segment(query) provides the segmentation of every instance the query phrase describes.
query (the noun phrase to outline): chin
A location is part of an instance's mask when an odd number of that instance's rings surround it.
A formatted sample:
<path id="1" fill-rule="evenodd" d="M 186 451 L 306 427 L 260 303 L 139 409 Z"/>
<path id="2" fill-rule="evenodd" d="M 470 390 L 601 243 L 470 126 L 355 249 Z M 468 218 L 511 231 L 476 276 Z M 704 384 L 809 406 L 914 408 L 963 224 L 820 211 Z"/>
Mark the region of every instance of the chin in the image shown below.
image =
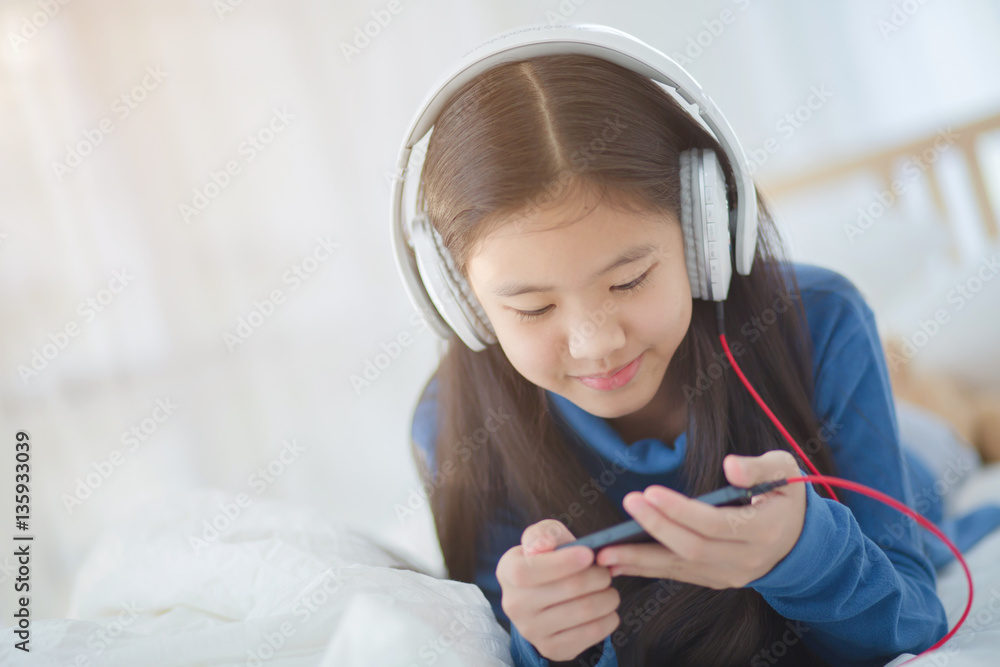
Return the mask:
<path id="1" fill-rule="evenodd" d="M 579 380 L 570 377 L 572 389 L 565 397 L 586 411 L 597 416 L 607 419 L 618 418 L 638 411 L 651 401 L 655 393 L 646 386 L 648 381 L 644 381 L 641 377 L 634 378 L 632 383 L 613 392 L 606 393 L 586 387 Z"/>
<path id="2" fill-rule="evenodd" d="M 631 405 L 617 409 L 611 409 L 605 404 L 596 404 L 592 406 L 582 405 L 578 406 L 596 416 L 606 419 L 617 419 L 632 414 L 638 410 L 639 406 L 635 405 Z"/>

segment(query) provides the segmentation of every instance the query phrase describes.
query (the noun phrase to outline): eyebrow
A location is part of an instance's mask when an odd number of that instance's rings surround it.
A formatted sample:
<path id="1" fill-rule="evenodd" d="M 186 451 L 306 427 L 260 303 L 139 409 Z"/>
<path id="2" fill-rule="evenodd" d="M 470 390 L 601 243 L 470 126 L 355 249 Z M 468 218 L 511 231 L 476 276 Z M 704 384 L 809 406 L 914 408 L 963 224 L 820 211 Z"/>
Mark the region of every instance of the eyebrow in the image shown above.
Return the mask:
<path id="1" fill-rule="evenodd" d="M 603 269 L 594 274 L 590 280 L 594 280 L 620 266 L 634 262 L 644 258 L 656 250 L 656 246 L 647 243 L 627 249 L 616 259 Z M 512 282 L 507 282 L 494 291 L 495 296 L 510 297 L 528 293 L 553 291 L 555 287 L 545 285 L 541 286 Z"/>

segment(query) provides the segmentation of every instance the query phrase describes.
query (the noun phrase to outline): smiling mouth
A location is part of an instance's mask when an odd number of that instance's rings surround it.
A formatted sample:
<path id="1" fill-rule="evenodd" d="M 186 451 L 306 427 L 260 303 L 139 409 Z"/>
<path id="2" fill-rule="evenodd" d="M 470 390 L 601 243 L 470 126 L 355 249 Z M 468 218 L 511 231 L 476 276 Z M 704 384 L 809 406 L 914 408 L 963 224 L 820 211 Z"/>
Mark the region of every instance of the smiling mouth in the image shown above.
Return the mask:
<path id="1" fill-rule="evenodd" d="M 608 392 L 617 390 L 631 384 L 637 375 L 645 353 L 645 351 L 635 359 L 610 375 L 602 376 L 584 376 L 575 378 L 584 385 L 591 389 L 603 392 Z"/>
<path id="2" fill-rule="evenodd" d="M 604 374 L 598 375 L 585 375 L 573 376 L 579 378 L 587 378 L 606 379 L 611 377 L 615 375 L 631 363 L 636 360 L 634 359 Z"/>

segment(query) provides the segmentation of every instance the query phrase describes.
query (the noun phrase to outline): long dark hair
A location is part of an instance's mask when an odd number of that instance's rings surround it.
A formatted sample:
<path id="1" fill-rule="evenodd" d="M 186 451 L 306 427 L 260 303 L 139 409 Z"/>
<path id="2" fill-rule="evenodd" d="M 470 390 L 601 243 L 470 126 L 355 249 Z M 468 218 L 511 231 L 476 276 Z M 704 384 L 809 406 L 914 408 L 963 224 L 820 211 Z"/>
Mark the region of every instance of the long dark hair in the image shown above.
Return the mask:
<path id="1" fill-rule="evenodd" d="M 669 212 L 680 219 L 679 152 L 692 147 L 712 147 L 722 160 L 730 194 L 736 192 L 731 167 L 721 147 L 657 83 L 619 66 L 590 56 L 559 54 L 502 64 L 483 73 L 456 93 L 438 116 L 426 153 L 418 199 L 464 275 L 481 239 L 516 215 L 563 196 L 570 182 L 599 190 L 604 202 L 627 211 Z M 578 537 L 623 521 L 621 513 L 603 493 L 584 502 L 581 491 L 591 479 L 578 457 L 580 442 L 556 417 L 543 390 L 519 374 L 496 343 L 477 353 L 453 336 L 438 367 L 438 436 L 435 460 L 449 472 L 426 486 L 449 578 L 472 583 L 479 551 L 490 537 L 482 532 L 499 511 L 511 510 L 526 526 L 548 517 L 567 516 L 567 507 L 584 507 L 567 527 Z M 823 664 L 802 643 L 787 645 L 787 622 L 752 588 L 713 589 L 681 582 L 624 576 L 612 580 L 621 595 L 620 624 L 613 637 L 621 665 L 673 664 L 714 666 L 745 664 L 778 644 L 785 645 L 783 664 Z M 836 474 L 828 445 L 823 442 L 812 407 L 811 355 L 798 287 L 763 199 L 758 193 L 760 235 L 750 276 L 734 274 L 726 304 L 727 338 L 746 347 L 738 361 L 751 382 L 801 446 L 822 473 Z M 756 456 L 774 449 L 791 449 L 725 363 L 720 362 L 714 304 L 695 298 L 690 326 L 667 371 L 685 385 L 688 404 L 688 449 L 683 470 L 687 495 L 700 495 L 727 484 L 721 463 L 727 453 Z M 491 410 L 510 416 L 499 429 L 488 432 L 483 427 Z M 619 132 L 611 138 L 603 132 L 610 122 Z M 472 433 L 487 434 L 469 447 Z"/>

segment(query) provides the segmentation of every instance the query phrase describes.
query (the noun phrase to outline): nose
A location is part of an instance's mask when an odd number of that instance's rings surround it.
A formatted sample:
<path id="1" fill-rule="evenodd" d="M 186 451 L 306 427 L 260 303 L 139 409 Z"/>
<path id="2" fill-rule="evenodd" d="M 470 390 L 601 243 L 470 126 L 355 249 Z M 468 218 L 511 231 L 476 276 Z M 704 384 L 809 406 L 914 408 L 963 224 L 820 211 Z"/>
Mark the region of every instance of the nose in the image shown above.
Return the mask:
<path id="1" fill-rule="evenodd" d="M 625 333 L 617 317 L 602 310 L 585 312 L 583 317 L 575 318 L 568 332 L 568 347 L 570 355 L 575 359 L 591 361 L 597 363 L 610 359 L 618 349 L 624 348 L 625 342 Z"/>

